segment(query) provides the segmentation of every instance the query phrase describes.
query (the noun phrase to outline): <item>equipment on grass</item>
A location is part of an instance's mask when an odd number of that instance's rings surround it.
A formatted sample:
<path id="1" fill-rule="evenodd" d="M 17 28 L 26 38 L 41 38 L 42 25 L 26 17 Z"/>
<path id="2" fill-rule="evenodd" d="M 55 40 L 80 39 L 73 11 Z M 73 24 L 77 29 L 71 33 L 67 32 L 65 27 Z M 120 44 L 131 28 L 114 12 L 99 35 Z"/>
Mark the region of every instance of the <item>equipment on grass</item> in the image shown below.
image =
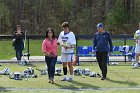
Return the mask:
<path id="1" fill-rule="evenodd" d="M 61 76 L 61 68 L 55 67 L 55 75 L 60 76 Z"/>
<path id="2" fill-rule="evenodd" d="M 22 80 L 23 79 L 21 73 L 19 72 L 15 72 L 14 75 L 14 79 L 17 80 Z"/>
<path id="3" fill-rule="evenodd" d="M 35 74 L 31 76 L 33 77 L 31 78 L 37 78 L 39 76 Z"/>
<path id="4" fill-rule="evenodd" d="M 24 77 L 27 81 L 28 78 L 35 78 L 39 77 L 35 74 L 34 73 L 34 69 L 31 67 L 29 67 L 22 72 L 18 72 L 10 73 L 9 76 L 10 79 L 18 80 L 22 80 Z"/>
<path id="5" fill-rule="evenodd" d="M 118 65 L 118 62 L 112 62 L 112 65 Z"/>
<path id="6" fill-rule="evenodd" d="M 100 77 L 102 76 L 98 73 L 95 73 L 94 71 L 90 73 L 89 76 L 92 77 Z"/>
<path id="7" fill-rule="evenodd" d="M 83 75 L 84 71 L 85 70 L 78 68 L 74 68 L 73 73 L 74 71 L 74 75 L 80 76 L 80 75 L 84 78 L 85 78 L 84 73 Z"/>
<path id="8" fill-rule="evenodd" d="M 85 68 L 83 72 L 84 75 L 89 75 L 90 73 L 90 69 L 89 68 Z"/>
<path id="9" fill-rule="evenodd" d="M 10 71 L 10 69 L 6 67 L 6 68 L 3 69 L 5 70 L 0 71 L 0 75 L 9 75 Z"/>
<path id="10" fill-rule="evenodd" d="M 42 69 L 35 69 L 41 72 L 39 73 L 42 75 L 46 75 L 47 74 L 47 70 L 45 69 L 40 70 Z"/>
<path id="11" fill-rule="evenodd" d="M 29 67 L 22 72 L 24 73 L 28 73 L 26 74 L 33 75 L 34 73 L 34 69 L 31 67 Z"/>
<path id="12" fill-rule="evenodd" d="M 79 68 L 74 68 L 73 72 L 75 73 L 73 74 L 78 76 L 81 75 L 81 71 L 83 71 Z"/>
<path id="13" fill-rule="evenodd" d="M 23 58 L 19 64 L 19 65 L 23 65 L 24 66 L 28 64 L 30 62 L 25 59 L 24 60 L 24 56 Z"/>
<path id="14" fill-rule="evenodd" d="M 19 72 L 13 72 L 15 73 L 10 73 L 9 76 L 10 79 L 18 80 L 22 80 L 23 78 L 22 74 Z"/>

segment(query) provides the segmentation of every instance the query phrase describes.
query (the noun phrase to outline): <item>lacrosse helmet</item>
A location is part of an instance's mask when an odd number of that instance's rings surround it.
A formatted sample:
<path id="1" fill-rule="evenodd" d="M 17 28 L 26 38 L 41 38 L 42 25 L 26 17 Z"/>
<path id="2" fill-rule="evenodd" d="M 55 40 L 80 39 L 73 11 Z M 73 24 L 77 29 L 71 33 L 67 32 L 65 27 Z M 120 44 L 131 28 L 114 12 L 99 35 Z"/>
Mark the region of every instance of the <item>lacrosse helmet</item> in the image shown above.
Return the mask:
<path id="1" fill-rule="evenodd" d="M 41 70 L 41 75 L 46 75 L 48 73 L 44 70 Z"/>
<path id="2" fill-rule="evenodd" d="M 57 68 L 56 66 L 55 71 L 55 75 L 61 75 L 61 68 Z"/>
<path id="3" fill-rule="evenodd" d="M 35 73 L 33 76 L 32 74 L 32 78 L 37 78 L 38 77 Z"/>
<path id="4" fill-rule="evenodd" d="M 20 64 L 20 65 L 24 65 L 24 66 L 28 64 L 29 62 L 27 60 L 23 59 Z"/>
<path id="5" fill-rule="evenodd" d="M 89 68 L 85 68 L 83 72 L 84 75 L 89 75 L 90 73 L 90 69 Z"/>
<path id="6" fill-rule="evenodd" d="M 79 77 L 80 73 L 80 69 L 78 68 L 74 68 L 73 73 L 74 71 L 74 75 L 78 75 Z"/>
<path id="7" fill-rule="evenodd" d="M 29 67 L 22 72 L 30 75 L 33 75 L 34 73 L 34 69 L 31 67 Z"/>
<path id="8" fill-rule="evenodd" d="M 14 73 L 10 73 L 9 76 L 10 79 L 14 79 Z"/>
<path id="9" fill-rule="evenodd" d="M 14 75 L 14 79 L 17 80 L 22 80 L 22 77 L 20 72 L 15 72 Z"/>
<path id="10" fill-rule="evenodd" d="M 96 77 L 96 73 L 94 71 L 90 73 L 89 76 L 92 77 Z"/>

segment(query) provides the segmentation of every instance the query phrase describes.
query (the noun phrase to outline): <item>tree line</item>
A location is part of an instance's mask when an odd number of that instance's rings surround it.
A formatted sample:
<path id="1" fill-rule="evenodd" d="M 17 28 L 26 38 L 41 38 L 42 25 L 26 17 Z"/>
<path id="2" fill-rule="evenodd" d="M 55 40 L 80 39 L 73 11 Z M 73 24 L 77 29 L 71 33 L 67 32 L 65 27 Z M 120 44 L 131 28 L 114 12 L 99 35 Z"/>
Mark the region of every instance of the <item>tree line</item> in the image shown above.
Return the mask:
<path id="1" fill-rule="evenodd" d="M 71 30 L 75 32 L 75 34 L 92 34 L 96 32 L 96 27 L 97 23 L 102 22 L 104 23 L 106 31 L 107 30 L 113 34 L 133 34 L 138 28 L 138 23 L 140 20 L 140 0 L 0 0 L 0 34 L 12 34 L 16 29 L 16 25 L 19 24 L 21 25 L 23 31 L 27 30 L 29 34 L 44 34 L 48 27 L 53 27 L 57 35 L 58 34 L 59 34 L 62 29 L 61 28 L 61 24 L 65 21 L 69 21 Z"/>

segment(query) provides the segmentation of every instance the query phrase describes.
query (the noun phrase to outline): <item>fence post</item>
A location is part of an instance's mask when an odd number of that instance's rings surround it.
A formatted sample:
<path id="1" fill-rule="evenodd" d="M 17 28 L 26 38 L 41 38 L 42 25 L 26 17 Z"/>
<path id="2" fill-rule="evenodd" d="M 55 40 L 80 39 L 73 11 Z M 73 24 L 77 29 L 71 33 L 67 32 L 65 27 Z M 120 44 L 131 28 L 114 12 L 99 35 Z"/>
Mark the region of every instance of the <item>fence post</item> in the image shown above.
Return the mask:
<path id="1" fill-rule="evenodd" d="M 126 45 L 126 37 L 125 35 L 124 41 L 124 45 Z M 126 53 L 125 55 L 125 64 L 126 62 Z M 125 52 L 125 51 L 124 50 L 124 52 Z"/>
<path id="2" fill-rule="evenodd" d="M 28 61 L 29 59 L 30 54 L 29 49 L 29 35 L 27 41 L 28 42 L 27 47 L 28 57 Z"/>
<path id="3" fill-rule="evenodd" d="M 76 62 L 77 60 L 76 65 L 80 66 L 79 65 L 79 61 L 78 52 L 78 38 L 76 38 Z"/>

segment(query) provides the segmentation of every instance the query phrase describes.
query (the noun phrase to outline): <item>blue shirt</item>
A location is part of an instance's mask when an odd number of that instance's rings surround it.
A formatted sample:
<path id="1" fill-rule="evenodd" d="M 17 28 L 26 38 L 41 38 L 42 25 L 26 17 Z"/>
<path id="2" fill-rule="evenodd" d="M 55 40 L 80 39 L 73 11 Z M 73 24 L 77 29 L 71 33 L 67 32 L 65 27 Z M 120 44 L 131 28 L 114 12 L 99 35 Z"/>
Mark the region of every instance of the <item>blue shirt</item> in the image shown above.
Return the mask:
<path id="1" fill-rule="evenodd" d="M 109 32 L 106 31 L 102 33 L 97 32 L 96 34 L 95 32 L 94 41 L 94 46 L 93 46 L 95 50 L 96 48 L 96 51 L 101 52 L 112 52 L 112 42 Z"/>

